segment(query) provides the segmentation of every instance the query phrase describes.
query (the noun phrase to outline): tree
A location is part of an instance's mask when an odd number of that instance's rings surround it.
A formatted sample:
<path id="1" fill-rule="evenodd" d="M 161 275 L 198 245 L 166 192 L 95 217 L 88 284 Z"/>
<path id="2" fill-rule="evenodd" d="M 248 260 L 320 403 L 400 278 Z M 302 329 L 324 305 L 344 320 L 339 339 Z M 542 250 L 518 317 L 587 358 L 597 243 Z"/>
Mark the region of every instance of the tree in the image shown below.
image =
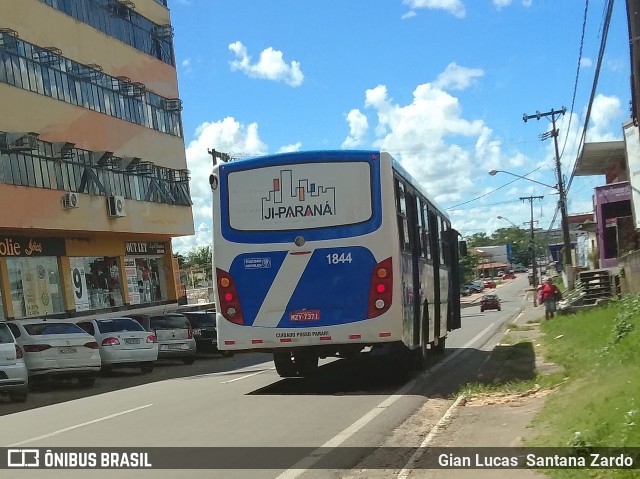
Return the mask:
<path id="1" fill-rule="evenodd" d="M 459 264 L 462 271 L 462 285 L 470 281 L 475 277 L 475 273 L 479 264 L 481 260 L 480 256 L 470 253 L 465 256 L 460 258 Z"/>
<path id="2" fill-rule="evenodd" d="M 203 245 L 195 248 L 187 252 L 185 262 L 183 268 L 187 272 L 187 276 L 190 278 L 189 282 L 195 287 L 199 281 L 204 280 L 208 281 L 212 280 L 212 249 L 210 245 Z"/>
<path id="3" fill-rule="evenodd" d="M 484 246 L 490 246 L 494 245 L 492 238 L 488 237 L 483 231 L 479 233 L 475 233 L 472 235 L 465 238 L 467 242 L 469 248 L 472 248 Z"/>
<path id="4" fill-rule="evenodd" d="M 189 251 L 186 256 L 185 266 L 191 268 L 197 267 L 204 268 L 206 267 L 211 268 L 212 260 L 212 250 L 210 245 L 203 245 L 195 248 Z"/>
<path id="5" fill-rule="evenodd" d="M 527 264 L 530 257 L 529 242 L 530 244 L 530 236 L 527 230 L 517 227 L 510 227 L 506 228 L 500 228 L 495 231 L 491 237 L 495 244 L 511 244 L 512 252 L 512 258 L 515 263 Z"/>
<path id="6" fill-rule="evenodd" d="M 179 253 L 174 253 L 173 257 L 177 259 L 179 268 L 182 269 L 184 266 L 186 262 L 186 259 L 183 254 Z"/>

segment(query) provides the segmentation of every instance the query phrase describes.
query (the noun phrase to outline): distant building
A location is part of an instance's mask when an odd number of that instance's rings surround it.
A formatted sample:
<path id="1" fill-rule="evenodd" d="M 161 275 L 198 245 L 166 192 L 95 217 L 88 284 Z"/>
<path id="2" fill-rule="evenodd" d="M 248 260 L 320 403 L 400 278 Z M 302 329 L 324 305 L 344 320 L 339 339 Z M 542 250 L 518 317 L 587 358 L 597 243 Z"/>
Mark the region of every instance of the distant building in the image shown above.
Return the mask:
<path id="1" fill-rule="evenodd" d="M 127 307 L 176 302 L 176 278 L 170 239 L 194 233 L 173 44 L 173 32 L 166 0 L 46 0 L 4 0 L 0 4 L 0 186 L 1 221 L 0 226 L 0 320 L 38 316 L 69 316 L 98 311 L 113 311 Z"/>
<path id="2" fill-rule="evenodd" d="M 510 250 L 510 245 L 502 245 L 500 246 L 486 246 L 471 248 L 470 253 L 480 256 L 481 261 L 477 268 L 480 276 L 492 276 L 496 275 L 498 271 L 510 268 L 512 261 Z"/>

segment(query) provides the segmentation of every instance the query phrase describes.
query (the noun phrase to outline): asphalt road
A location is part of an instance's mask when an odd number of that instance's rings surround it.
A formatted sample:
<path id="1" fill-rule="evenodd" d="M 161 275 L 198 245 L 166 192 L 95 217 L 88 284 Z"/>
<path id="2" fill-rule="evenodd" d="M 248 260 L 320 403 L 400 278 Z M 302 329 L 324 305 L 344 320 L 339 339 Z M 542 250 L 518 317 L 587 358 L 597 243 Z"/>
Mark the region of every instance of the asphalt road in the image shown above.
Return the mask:
<path id="1" fill-rule="evenodd" d="M 93 388 L 82 388 L 72 383 L 52 385 L 32 392 L 25 404 L 0 403 L 0 446 L 18 448 L 39 447 L 110 448 L 172 447 L 161 458 L 178 467 L 198 447 L 227 447 L 226 454 L 240 456 L 241 463 L 251 468 L 257 461 L 262 465 L 277 453 L 293 454 L 302 461 L 294 468 L 284 467 L 268 469 L 209 471 L 206 477 L 264 477 L 291 478 L 303 475 L 311 477 L 340 477 L 319 469 L 304 472 L 335 446 L 342 446 L 331 467 L 352 467 L 365 452 L 343 446 L 375 447 L 430 397 L 449 397 L 461 385 L 473 380 L 475 372 L 486 357 L 502 325 L 519 312 L 524 300 L 522 292 L 526 286 L 526 275 L 501 286 L 496 290 L 503 302 L 502 311 L 480 312 L 478 305 L 463 309 L 463 328 L 449 335 L 446 355 L 433 363 L 429 372 L 417 373 L 405 382 L 398 382 L 369 357 L 356 361 L 324 360 L 317 376 L 310 379 L 281 379 L 275 371 L 269 355 L 239 354 L 231 358 L 209 357 L 188 365 L 176 363 L 159 363 L 152 374 L 142 376 L 136 371 L 115 372 L 99 379 Z M 191 469 L 154 470 L 131 471 L 93 470 L 90 477 L 197 477 L 199 472 Z M 88 471 L 70 470 L 1 471 L 2 478 L 53 478 L 86 477 Z M 226 451 L 216 449 L 208 451 L 212 457 Z M 270 452 L 264 447 L 280 447 Z M 247 447 L 261 448 L 249 451 Z"/>

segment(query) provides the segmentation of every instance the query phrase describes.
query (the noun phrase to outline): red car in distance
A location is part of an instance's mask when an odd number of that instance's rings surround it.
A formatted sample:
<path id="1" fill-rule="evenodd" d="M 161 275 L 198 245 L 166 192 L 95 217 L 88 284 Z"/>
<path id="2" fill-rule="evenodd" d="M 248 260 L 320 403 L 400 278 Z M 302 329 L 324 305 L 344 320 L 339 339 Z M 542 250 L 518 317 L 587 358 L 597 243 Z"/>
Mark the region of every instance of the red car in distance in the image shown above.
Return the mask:
<path id="1" fill-rule="evenodd" d="M 480 304 L 480 308 L 481 312 L 489 309 L 493 309 L 501 311 L 500 300 L 497 295 L 493 294 L 487 294 L 482 297 Z"/>
<path id="2" fill-rule="evenodd" d="M 515 274 L 511 273 L 507 273 L 502 276 L 503 281 L 504 280 L 511 279 L 516 279 L 516 278 Z"/>
<path id="3" fill-rule="evenodd" d="M 486 280 L 483 282 L 484 288 L 496 288 L 496 282 L 491 280 Z"/>

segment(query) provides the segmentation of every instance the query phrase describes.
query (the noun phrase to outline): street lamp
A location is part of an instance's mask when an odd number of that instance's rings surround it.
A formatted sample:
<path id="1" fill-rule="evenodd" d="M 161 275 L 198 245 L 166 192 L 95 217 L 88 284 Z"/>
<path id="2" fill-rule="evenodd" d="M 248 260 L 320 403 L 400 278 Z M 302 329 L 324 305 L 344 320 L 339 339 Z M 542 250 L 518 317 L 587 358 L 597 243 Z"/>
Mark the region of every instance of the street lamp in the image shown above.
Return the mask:
<path id="1" fill-rule="evenodd" d="M 573 275 L 573 267 L 571 253 L 571 243 L 568 225 L 568 218 L 566 206 L 566 196 L 561 177 L 559 176 L 559 183 L 554 186 L 543 183 L 526 177 L 502 170 L 490 170 L 488 173 L 492 176 L 494 176 L 499 172 L 530 181 L 555 190 L 559 193 L 559 202 L 561 217 L 561 223 L 563 232 L 564 254 L 564 259 L 563 264 L 566 276 L 566 285 L 568 290 L 572 290 L 574 286 Z"/>
<path id="2" fill-rule="evenodd" d="M 517 225 L 507 218 L 499 215 L 498 214 L 497 219 L 501 219 L 506 221 L 510 223 L 513 227 L 520 228 Z"/>
<path id="3" fill-rule="evenodd" d="M 557 184 L 556 186 L 552 186 L 541 182 L 527 177 L 519 175 L 503 170 L 496 170 L 494 169 L 489 171 L 488 172 L 489 175 L 494 176 L 499 172 L 507 174 L 516 177 L 530 181 L 552 189 L 558 190 Z"/>

